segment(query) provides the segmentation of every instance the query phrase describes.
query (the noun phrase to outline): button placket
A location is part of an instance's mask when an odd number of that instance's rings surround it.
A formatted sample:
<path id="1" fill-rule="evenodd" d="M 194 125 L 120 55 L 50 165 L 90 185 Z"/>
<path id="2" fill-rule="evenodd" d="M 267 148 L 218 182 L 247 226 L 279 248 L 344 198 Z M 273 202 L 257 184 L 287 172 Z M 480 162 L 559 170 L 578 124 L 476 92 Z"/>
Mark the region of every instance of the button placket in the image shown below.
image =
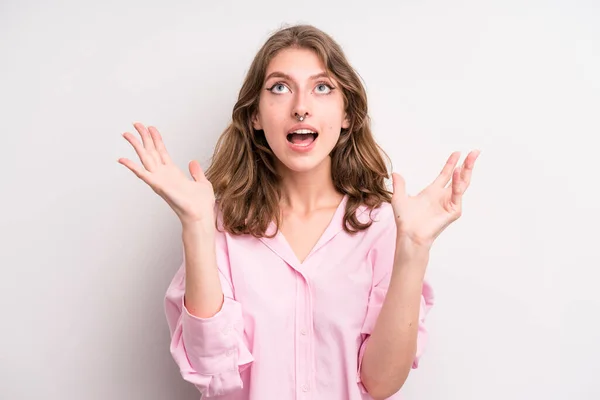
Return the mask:
<path id="1" fill-rule="evenodd" d="M 304 398 L 311 389 L 312 359 L 312 346 L 310 340 L 309 328 L 311 319 L 311 307 L 309 284 L 307 278 L 301 273 L 297 273 L 297 289 L 296 310 L 296 324 L 297 328 L 295 336 L 296 344 L 296 383 L 297 393 Z"/>

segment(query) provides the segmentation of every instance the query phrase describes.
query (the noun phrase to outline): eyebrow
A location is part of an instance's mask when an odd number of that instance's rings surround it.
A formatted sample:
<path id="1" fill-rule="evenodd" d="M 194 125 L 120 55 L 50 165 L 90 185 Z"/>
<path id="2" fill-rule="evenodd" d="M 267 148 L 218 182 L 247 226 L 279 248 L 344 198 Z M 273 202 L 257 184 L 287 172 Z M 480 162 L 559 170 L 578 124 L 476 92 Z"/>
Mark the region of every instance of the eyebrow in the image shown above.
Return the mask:
<path id="1" fill-rule="evenodd" d="M 265 78 L 265 82 L 274 77 L 283 78 L 288 80 L 293 81 L 293 78 L 287 74 L 284 73 L 279 71 L 275 71 L 270 74 Z M 312 75 L 309 79 L 313 80 L 324 77 L 330 79 L 329 75 L 325 72 L 322 72 L 315 75 Z"/>

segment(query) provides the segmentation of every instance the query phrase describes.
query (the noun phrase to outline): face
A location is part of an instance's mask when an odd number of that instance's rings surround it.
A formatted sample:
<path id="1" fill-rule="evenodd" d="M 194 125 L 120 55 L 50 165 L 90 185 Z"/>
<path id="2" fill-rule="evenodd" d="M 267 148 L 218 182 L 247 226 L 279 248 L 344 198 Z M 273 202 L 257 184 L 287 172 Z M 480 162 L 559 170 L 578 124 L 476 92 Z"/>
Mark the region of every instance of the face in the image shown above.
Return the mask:
<path id="1" fill-rule="evenodd" d="M 349 128 L 349 123 L 345 114 L 342 90 L 337 83 L 326 76 L 326 68 L 313 50 L 289 48 L 281 51 L 273 58 L 268 66 L 260 97 L 258 111 L 252 121 L 255 129 L 264 131 L 267 142 L 279 161 L 278 167 L 297 172 L 308 172 L 330 161 L 328 156 L 337 143 L 342 128 Z M 299 121 L 298 116 L 305 116 L 304 121 Z"/>

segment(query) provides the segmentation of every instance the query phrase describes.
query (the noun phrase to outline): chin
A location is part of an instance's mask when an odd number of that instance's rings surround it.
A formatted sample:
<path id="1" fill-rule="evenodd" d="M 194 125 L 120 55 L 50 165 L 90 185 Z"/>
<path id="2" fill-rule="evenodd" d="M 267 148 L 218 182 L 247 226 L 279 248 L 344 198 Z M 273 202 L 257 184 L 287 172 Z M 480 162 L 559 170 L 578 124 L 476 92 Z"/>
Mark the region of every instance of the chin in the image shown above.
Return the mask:
<path id="1" fill-rule="evenodd" d="M 303 173 L 312 171 L 316 169 L 321 165 L 324 160 L 311 160 L 305 159 L 307 160 L 286 160 L 281 163 L 283 167 L 287 170 L 291 172 L 299 173 Z"/>
<path id="2" fill-rule="evenodd" d="M 331 161 L 328 155 L 319 156 L 315 155 L 313 156 L 300 158 L 294 157 L 284 157 L 280 159 L 280 166 L 284 168 L 285 170 L 296 173 L 304 173 L 308 172 L 313 171 L 322 167 Z"/>

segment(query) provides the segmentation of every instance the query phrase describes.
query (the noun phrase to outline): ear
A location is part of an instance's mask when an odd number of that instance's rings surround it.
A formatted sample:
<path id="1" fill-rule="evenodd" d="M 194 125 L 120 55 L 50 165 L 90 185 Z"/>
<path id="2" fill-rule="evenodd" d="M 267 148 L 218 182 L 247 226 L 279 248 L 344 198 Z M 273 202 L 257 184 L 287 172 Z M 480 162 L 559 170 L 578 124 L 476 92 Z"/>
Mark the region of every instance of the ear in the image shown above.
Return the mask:
<path id="1" fill-rule="evenodd" d="M 257 111 L 253 114 L 252 119 L 253 128 L 256 130 L 262 130 L 262 126 L 258 117 L 258 113 Z"/>
<path id="2" fill-rule="evenodd" d="M 342 122 L 342 129 L 348 129 L 350 126 L 350 120 L 348 116 L 348 114 L 345 114 L 344 120 Z"/>

